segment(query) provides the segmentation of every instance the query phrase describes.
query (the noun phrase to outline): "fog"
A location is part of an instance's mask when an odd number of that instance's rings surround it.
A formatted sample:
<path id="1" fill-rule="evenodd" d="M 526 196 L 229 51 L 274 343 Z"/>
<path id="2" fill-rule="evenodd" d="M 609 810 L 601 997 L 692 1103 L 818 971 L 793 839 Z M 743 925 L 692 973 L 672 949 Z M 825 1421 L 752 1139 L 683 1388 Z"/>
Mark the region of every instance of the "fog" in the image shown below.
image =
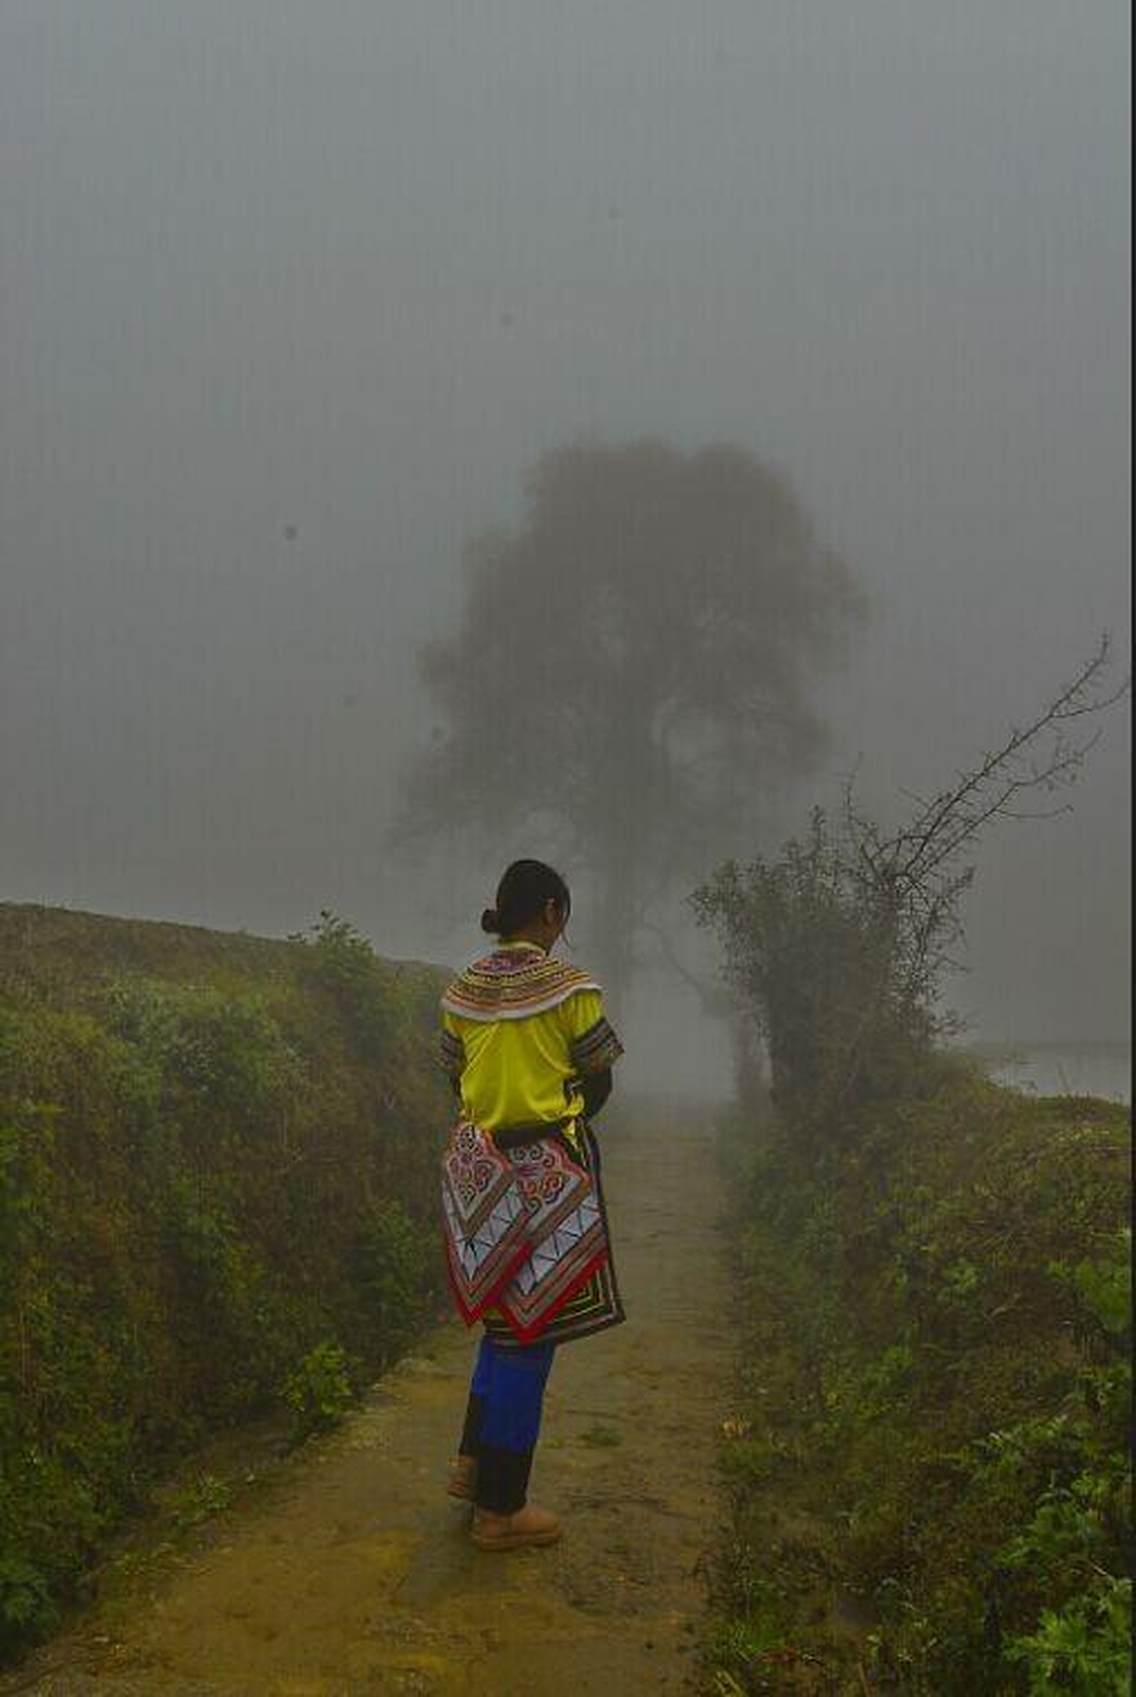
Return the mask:
<path id="1" fill-rule="evenodd" d="M 872 615 L 818 695 L 832 735 L 821 771 L 778 790 L 760 846 L 772 847 L 859 762 L 862 795 L 883 814 L 948 776 L 1051 693 L 1111 626 L 1128 666 L 1128 25 L 1120 6 L 1053 0 L 915 6 L 895 0 L 629 1 L 435 0 L 404 6 L 373 0 L 198 0 L 193 6 L 5 0 L 0 12 L 2 775 L 0 897 L 283 935 L 329 908 L 354 920 L 384 952 L 455 961 L 477 946 L 476 921 L 513 842 L 484 860 L 450 842 L 426 869 L 396 861 L 385 844 L 401 765 L 431 731 L 414 655 L 424 639 L 452 634 L 462 607 L 462 546 L 473 531 L 519 521 L 525 470 L 541 452 L 578 437 L 736 443 L 780 469 L 868 598 Z M 1128 1029 L 1128 747 L 1125 709 L 1112 712 L 1066 817 L 1004 826 L 985 843 L 967 917 L 970 969 L 952 997 L 987 1039 L 1112 1039 Z M 641 1053 L 688 1076 L 721 1059 L 661 984 L 636 1006 Z M 707 821 L 706 872 L 721 852 Z"/>

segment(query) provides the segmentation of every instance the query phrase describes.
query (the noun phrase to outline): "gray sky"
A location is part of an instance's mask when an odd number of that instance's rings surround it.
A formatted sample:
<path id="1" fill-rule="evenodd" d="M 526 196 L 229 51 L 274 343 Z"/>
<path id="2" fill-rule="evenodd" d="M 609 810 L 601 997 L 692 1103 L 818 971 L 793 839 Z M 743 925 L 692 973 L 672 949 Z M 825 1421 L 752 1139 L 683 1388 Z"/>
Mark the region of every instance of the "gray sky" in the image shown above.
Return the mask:
<path id="1" fill-rule="evenodd" d="M 1128 400 L 1128 41 L 1125 8 L 1098 0 L 856 0 L 459 0 L 194 0 L 0 0 L 0 284 L 2 676 L 0 897 L 283 933 L 333 906 L 394 953 L 460 954 L 453 890 L 424 891 L 381 850 L 396 764 L 424 726 L 412 655 L 423 636 L 448 630 L 460 603 L 460 545 L 470 528 L 516 516 L 522 468 L 541 450 L 577 433 L 734 439 L 779 463 L 874 599 L 873 624 L 825 695 L 837 737 L 829 774 L 784 800 L 800 816 L 862 754 L 865 796 L 886 810 L 899 790 L 947 776 L 1047 693 L 1112 625 L 1127 665 Z M 1127 1030 L 1128 749 L 1124 709 L 1113 715 L 1070 819 L 1009 828 L 986 848 L 969 914 L 972 971 L 955 995 L 988 1036 L 1112 1036 Z M 472 869 L 477 912 L 499 868 Z"/>

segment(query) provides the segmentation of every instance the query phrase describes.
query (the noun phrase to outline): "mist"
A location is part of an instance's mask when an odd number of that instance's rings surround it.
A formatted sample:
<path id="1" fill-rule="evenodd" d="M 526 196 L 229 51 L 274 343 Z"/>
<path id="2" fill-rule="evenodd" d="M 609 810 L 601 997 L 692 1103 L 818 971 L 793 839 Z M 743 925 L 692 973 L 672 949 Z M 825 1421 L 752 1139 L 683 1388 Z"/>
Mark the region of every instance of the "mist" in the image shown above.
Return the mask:
<path id="1" fill-rule="evenodd" d="M 513 0 L 419 6 L 255 0 L 180 9 L 9 0 L 0 17 L 2 788 L 1 898 L 285 935 L 329 907 L 362 927 L 383 953 L 455 961 L 477 947 L 476 920 L 509 853 L 445 842 L 423 868 L 389 853 L 401 773 L 432 729 L 415 654 L 459 628 L 468 538 L 522 521 L 526 469 L 566 441 L 663 438 L 685 452 L 728 441 L 778 470 L 865 595 L 871 617 L 813 695 L 831 735 L 820 770 L 779 780 L 764 813 L 760 846 L 770 849 L 857 767 L 862 796 L 884 816 L 969 762 L 1073 671 L 1104 629 L 1127 630 L 1128 322 L 1127 24 L 1119 8 L 1047 0 L 933 10 L 874 0 L 856 6 L 630 1 L 619 8 Z M 967 915 L 969 971 L 952 998 L 987 1039 L 1111 1040 L 1128 1030 L 1128 740 L 1124 710 L 1111 714 L 1065 817 L 1007 827 L 985 842 Z M 642 1065 L 699 1082 L 720 1075 L 724 1054 L 677 994 L 652 979 L 633 1020 Z M 727 850 L 706 821 L 706 874 Z M 586 879 L 577 902 L 582 946 L 588 939 Z"/>

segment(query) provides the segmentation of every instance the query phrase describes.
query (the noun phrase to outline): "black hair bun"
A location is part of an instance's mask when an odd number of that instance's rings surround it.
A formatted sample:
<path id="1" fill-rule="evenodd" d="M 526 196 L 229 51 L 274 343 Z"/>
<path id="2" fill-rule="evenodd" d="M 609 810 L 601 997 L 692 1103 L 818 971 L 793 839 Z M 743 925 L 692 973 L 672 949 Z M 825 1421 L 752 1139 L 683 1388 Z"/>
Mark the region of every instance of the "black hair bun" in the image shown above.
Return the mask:
<path id="1" fill-rule="evenodd" d="M 483 912 L 481 918 L 481 928 L 486 932 L 494 935 L 499 934 L 500 928 L 499 916 L 497 910 L 493 908 L 486 908 Z"/>

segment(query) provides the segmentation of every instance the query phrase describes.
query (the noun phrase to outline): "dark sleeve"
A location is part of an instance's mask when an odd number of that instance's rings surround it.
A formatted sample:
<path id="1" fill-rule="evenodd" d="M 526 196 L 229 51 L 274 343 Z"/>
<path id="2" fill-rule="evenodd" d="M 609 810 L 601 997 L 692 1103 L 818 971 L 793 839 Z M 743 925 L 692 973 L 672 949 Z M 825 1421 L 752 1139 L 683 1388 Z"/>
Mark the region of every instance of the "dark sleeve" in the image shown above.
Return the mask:
<path id="1" fill-rule="evenodd" d="M 614 1064 L 624 1052 L 622 1044 L 606 1017 L 602 1017 L 571 1042 L 571 1060 L 576 1073 L 585 1081 L 592 1075 L 610 1071 Z"/>
<path id="2" fill-rule="evenodd" d="M 610 1095 L 612 1087 L 612 1074 L 609 1068 L 601 1072 L 593 1073 L 582 1078 L 581 1087 L 584 1100 L 585 1117 L 592 1120 L 600 1111 Z"/>
<path id="3" fill-rule="evenodd" d="M 440 1038 L 438 1058 L 442 1068 L 454 1084 L 458 1083 L 465 1065 L 464 1046 L 460 1037 L 443 1027 Z"/>

